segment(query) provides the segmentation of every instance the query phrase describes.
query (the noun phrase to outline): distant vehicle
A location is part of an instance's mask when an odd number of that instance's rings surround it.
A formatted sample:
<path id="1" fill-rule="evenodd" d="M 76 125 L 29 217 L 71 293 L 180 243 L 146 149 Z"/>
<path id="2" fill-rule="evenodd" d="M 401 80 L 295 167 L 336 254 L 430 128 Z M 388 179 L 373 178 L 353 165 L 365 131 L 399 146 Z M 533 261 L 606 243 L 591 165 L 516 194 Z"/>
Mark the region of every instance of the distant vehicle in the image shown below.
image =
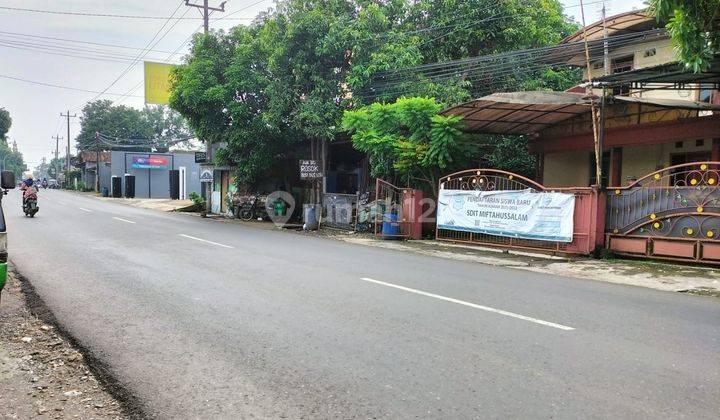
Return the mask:
<path id="1" fill-rule="evenodd" d="M 0 187 L 3 191 L 0 191 L 0 292 L 1 292 L 6 282 L 7 274 L 7 259 L 8 255 L 7 248 L 7 233 L 5 220 L 3 210 L 1 205 L 2 201 L 2 197 L 6 194 L 9 189 L 13 189 L 15 186 L 15 174 L 11 171 L 3 171 L 0 174 Z"/>
<path id="2" fill-rule="evenodd" d="M 59 188 L 59 185 L 57 180 L 55 179 L 49 179 L 48 182 L 48 188 L 52 189 L 56 189 Z"/>

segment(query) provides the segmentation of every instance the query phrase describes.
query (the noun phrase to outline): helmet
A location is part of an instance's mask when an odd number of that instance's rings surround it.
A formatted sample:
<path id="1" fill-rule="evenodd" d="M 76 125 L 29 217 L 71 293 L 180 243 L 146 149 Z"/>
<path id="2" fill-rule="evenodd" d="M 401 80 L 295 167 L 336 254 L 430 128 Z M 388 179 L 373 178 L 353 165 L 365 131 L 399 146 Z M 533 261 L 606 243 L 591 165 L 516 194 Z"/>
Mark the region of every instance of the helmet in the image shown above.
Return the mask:
<path id="1" fill-rule="evenodd" d="M 33 179 L 33 173 L 29 171 L 24 173 L 24 178 L 27 179 Z"/>

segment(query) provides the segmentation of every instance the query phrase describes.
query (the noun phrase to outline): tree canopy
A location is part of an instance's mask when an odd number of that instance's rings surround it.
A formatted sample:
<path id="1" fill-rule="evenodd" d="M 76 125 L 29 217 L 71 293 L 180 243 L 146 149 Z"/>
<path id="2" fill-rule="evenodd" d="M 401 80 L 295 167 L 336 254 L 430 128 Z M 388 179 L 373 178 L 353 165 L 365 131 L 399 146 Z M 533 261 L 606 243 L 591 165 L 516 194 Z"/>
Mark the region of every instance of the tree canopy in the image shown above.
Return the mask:
<path id="1" fill-rule="evenodd" d="M 78 150 L 95 150 L 98 145 L 96 138 L 96 133 L 101 133 L 113 138 L 126 139 L 172 139 L 180 137 L 189 137 L 189 132 L 183 117 L 167 107 L 159 106 L 152 107 L 148 106 L 141 110 L 121 105 L 115 105 L 109 100 L 99 100 L 86 104 L 82 111 L 81 120 L 81 130 L 76 139 Z M 98 146 L 102 149 L 109 149 L 113 146 L 101 142 Z"/>
<path id="2" fill-rule="evenodd" d="M 401 98 L 390 104 L 375 103 L 359 109 L 345 112 L 341 127 L 350 134 L 353 144 L 357 149 L 368 153 L 371 163 L 371 171 L 374 176 L 389 179 L 400 177 L 407 185 L 416 184 L 415 180 L 425 184 L 427 190 L 437 193 L 438 179 L 447 171 L 461 168 L 477 159 L 477 147 L 461 130 L 460 118 L 454 116 L 448 117 L 437 115 L 445 107 L 431 98 Z"/>
<path id="3" fill-rule="evenodd" d="M 380 2 L 369 0 L 328 0 L 317 2 L 302 0 L 278 0 L 275 9 L 262 14 L 249 26 L 239 26 L 227 31 L 195 36 L 193 47 L 184 64 L 175 70 L 170 105 L 185 117 L 200 139 L 224 145 L 216 156 L 217 163 L 234 166 L 239 184 L 251 184 L 278 157 L 286 156 L 290 149 L 306 147 L 309 142 L 333 140 L 339 134 L 343 113 L 375 102 L 392 102 L 402 97 L 436 98 L 438 103 L 452 105 L 494 90 L 521 88 L 530 85 L 534 88 L 568 88 L 576 81 L 574 73 L 553 72 L 547 68 L 520 69 L 511 63 L 505 63 L 507 70 L 490 80 L 475 80 L 463 74 L 436 80 L 426 73 L 400 71 L 406 68 L 441 61 L 554 44 L 576 29 L 562 13 L 558 0 L 391 0 Z M 379 84 L 376 75 L 398 70 L 392 85 Z"/>
<path id="4" fill-rule="evenodd" d="M 7 134 L 12 124 L 12 119 L 9 112 L 4 108 L 0 108 L 0 139 L 3 143 L 7 143 Z"/>
<path id="5" fill-rule="evenodd" d="M 695 72 L 700 72 L 708 68 L 713 57 L 720 53 L 720 0 L 649 0 L 650 10 L 659 21 L 666 23 L 671 39 L 679 55 L 680 61 L 690 68 Z"/>

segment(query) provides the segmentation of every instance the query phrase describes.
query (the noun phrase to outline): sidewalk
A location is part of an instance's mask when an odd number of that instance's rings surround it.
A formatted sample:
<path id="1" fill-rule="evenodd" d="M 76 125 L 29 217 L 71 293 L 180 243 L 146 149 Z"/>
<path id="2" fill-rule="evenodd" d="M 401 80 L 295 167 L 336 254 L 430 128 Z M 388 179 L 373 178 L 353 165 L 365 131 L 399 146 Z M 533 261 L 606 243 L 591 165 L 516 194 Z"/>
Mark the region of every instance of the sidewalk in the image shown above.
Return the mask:
<path id="1" fill-rule="evenodd" d="M 545 273 L 568 277 L 645 287 L 665 291 L 684 292 L 702 295 L 720 297 L 720 268 L 676 264 L 661 261 L 614 259 L 567 258 L 516 250 L 504 250 L 495 248 L 456 244 L 432 240 L 402 241 L 391 241 L 378 239 L 370 235 L 352 234 L 336 231 L 321 234 L 333 239 L 351 243 L 444 258 Z"/>
<path id="2" fill-rule="evenodd" d="M 119 198 L 93 196 L 96 198 L 103 201 L 107 201 L 129 205 L 134 207 L 157 210 L 166 212 L 177 211 L 181 211 L 195 205 L 192 200 L 181 200 L 161 199 Z"/>
<path id="3" fill-rule="evenodd" d="M 14 275 L 9 275 L 0 303 L 0 402 L 0 419 L 22 419 L 37 418 L 60 419 L 72 418 L 93 419 L 125 419 L 119 403 L 102 388 L 83 356 L 53 325 L 47 324 L 30 313 L 20 282 Z"/>

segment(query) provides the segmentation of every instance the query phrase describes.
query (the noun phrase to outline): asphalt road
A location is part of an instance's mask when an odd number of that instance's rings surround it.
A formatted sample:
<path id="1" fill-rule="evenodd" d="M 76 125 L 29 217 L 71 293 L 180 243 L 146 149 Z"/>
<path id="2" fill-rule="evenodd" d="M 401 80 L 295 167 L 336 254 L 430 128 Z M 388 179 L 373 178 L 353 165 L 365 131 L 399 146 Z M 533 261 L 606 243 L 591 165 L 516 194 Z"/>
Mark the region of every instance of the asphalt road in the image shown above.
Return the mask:
<path id="1" fill-rule="evenodd" d="M 554 276 L 385 250 L 312 237 L 130 207 L 58 191 L 41 191 L 37 218 L 28 220 L 21 215 L 18 190 L 4 198 L 11 261 L 32 283 L 62 324 L 86 347 L 109 365 L 116 378 L 141 400 L 149 416 L 164 418 L 301 418 L 623 418 L 717 418 L 720 411 L 720 300 Z"/>

